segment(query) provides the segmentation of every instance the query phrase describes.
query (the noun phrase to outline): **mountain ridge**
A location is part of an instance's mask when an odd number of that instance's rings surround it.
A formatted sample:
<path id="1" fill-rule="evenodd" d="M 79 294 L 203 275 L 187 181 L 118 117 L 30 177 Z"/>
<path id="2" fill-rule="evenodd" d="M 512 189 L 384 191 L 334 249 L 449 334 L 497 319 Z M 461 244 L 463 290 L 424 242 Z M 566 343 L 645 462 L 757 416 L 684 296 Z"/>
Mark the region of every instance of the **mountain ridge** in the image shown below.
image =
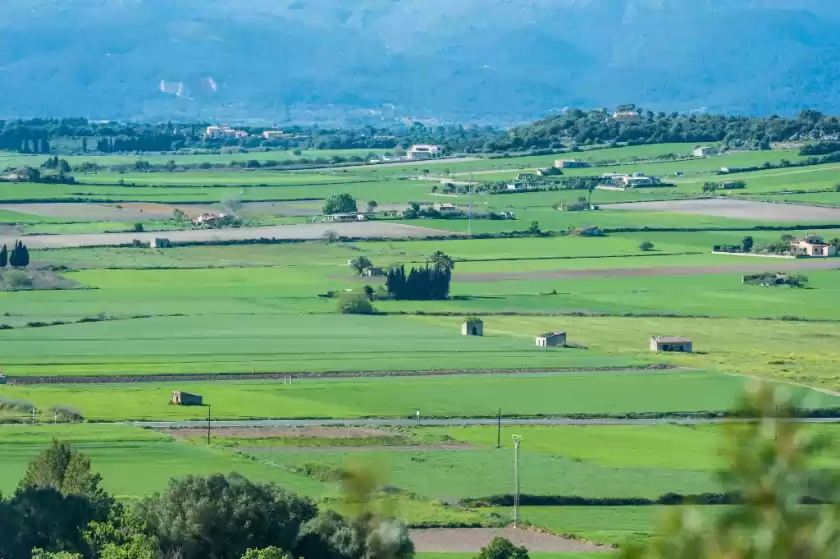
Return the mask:
<path id="1" fill-rule="evenodd" d="M 840 110 L 840 85 L 834 85 L 834 70 L 840 62 L 840 38 L 832 31 L 840 20 L 840 6 L 830 0 L 706 0 L 689 3 L 677 0 L 501 0 L 489 3 L 484 0 L 430 0 L 419 4 L 388 0 L 364 0 L 351 6 L 337 0 L 93 0 L 7 0 L 0 5 L 0 110 L 0 117 L 74 115 L 98 118 L 242 120 L 255 117 L 270 120 L 345 119 L 363 109 L 374 111 L 375 118 L 432 117 L 448 121 L 522 122 L 568 106 L 593 107 L 631 102 L 661 110 L 791 114 L 807 106 L 830 112 Z M 161 81 L 185 85 L 172 91 L 161 91 Z M 219 86 L 214 92 L 200 85 L 211 79 Z"/>

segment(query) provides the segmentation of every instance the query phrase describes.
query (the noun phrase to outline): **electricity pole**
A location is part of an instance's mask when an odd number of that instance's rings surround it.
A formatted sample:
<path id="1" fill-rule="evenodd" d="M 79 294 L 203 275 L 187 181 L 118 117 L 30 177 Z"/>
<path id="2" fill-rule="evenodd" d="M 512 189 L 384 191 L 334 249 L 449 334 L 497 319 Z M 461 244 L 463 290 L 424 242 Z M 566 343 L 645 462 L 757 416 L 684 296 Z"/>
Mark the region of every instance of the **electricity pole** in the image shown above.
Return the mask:
<path id="1" fill-rule="evenodd" d="M 497 449 L 501 449 L 501 408 L 499 408 L 498 413 L 498 420 L 497 439 Z"/>
<path id="2" fill-rule="evenodd" d="M 518 527 L 519 521 L 520 486 L 519 461 L 519 455 L 520 445 L 522 437 L 521 436 L 513 435 L 514 445 L 514 472 L 515 482 L 514 505 L 513 526 L 514 528 Z"/>
<path id="3" fill-rule="evenodd" d="M 468 181 L 469 203 L 468 228 L 468 236 L 472 237 L 471 236 L 471 225 L 473 209 L 473 203 L 472 199 L 473 189 L 473 177 L 472 170 L 470 169 Z"/>
<path id="4" fill-rule="evenodd" d="M 211 429 L 211 407 L 212 406 L 208 405 L 208 409 L 207 428 L 207 444 L 210 445 Z"/>

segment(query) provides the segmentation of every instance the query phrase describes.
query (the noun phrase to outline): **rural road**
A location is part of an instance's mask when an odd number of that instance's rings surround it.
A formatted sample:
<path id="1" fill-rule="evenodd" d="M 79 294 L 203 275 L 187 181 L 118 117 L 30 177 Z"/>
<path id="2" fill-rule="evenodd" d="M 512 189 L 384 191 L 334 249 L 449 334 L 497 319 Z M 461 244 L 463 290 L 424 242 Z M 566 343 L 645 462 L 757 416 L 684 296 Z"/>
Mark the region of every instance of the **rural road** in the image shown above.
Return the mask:
<path id="1" fill-rule="evenodd" d="M 602 204 L 602 210 L 613 210 L 682 213 L 736 219 L 755 220 L 784 223 L 836 223 L 840 218 L 840 209 L 814 206 L 722 198 L 708 198 L 704 199 L 693 199 L 647 202 L 634 202 Z"/>
<path id="2" fill-rule="evenodd" d="M 168 238 L 175 244 L 189 242 L 238 241 L 263 238 L 270 239 L 290 239 L 313 240 L 322 238 L 326 232 L 331 231 L 340 236 L 366 238 L 386 237 L 391 238 L 423 238 L 431 236 L 454 235 L 459 233 L 395 223 L 377 222 L 348 222 L 286 225 L 244 228 L 206 229 L 137 233 L 72 234 L 13 236 L 6 234 L 0 235 L 0 244 L 11 246 L 19 239 L 24 239 L 27 247 L 36 249 L 128 245 L 135 239 L 148 243 L 155 238 Z"/>
<path id="3" fill-rule="evenodd" d="M 271 428 L 340 426 L 349 427 L 371 426 L 376 427 L 407 427 L 420 426 L 424 427 L 447 426 L 497 426 L 498 420 L 494 418 L 460 418 L 434 419 L 421 417 L 420 421 L 413 419 L 322 419 L 318 420 L 306 419 L 249 420 L 211 421 L 211 428 L 236 428 L 259 427 Z M 501 422 L 502 426 L 635 426 L 675 424 L 682 425 L 697 425 L 737 423 L 745 420 L 734 418 L 634 419 L 585 419 L 551 418 L 529 419 L 521 418 L 502 418 Z M 188 420 L 186 421 L 155 421 L 121 422 L 133 426 L 156 429 L 179 428 L 201 428 L 207 426 L 207 420 Z M 840 418 L 803 418 L 794 420 L 799 423 L 840 423 Z"/>

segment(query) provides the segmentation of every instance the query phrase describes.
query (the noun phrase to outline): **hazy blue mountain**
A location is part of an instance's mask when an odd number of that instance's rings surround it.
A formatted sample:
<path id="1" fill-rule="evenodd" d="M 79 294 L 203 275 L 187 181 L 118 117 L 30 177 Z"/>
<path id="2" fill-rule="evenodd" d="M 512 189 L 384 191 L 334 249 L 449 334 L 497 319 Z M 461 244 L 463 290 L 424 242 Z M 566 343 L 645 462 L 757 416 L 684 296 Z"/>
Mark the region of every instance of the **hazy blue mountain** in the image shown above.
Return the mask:
<path id="1" fill-rule="evenodd" d="M 485 119 L 500 122 L 520 121 L 569 106 L 591 107 L 629 102 L 660 110 L 710 109 L 729 112 L 790 113 L 807 106 L 835 112 L 840 108 L 840 86 L 835 78 L 840 60 L 840 2 L 834 0 L 388 0 L 21 0 L 1 0 L 0 5 L 0 116 L 78 115 L 96 118 L 205 118 L 210 120 L 264 117 L 272 120 L 339 117 L 370 109 L 389 118 L 402 115 L 433 116 L 449 120 Z"/>

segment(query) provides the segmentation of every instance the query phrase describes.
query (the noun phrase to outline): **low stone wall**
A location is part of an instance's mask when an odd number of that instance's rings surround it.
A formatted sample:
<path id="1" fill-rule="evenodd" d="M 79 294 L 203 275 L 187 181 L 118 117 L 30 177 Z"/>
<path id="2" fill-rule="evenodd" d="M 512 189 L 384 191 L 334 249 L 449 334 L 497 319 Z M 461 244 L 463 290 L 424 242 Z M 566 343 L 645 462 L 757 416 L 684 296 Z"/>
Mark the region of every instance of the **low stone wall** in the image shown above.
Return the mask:
<path id="1" fill-rule="evenodd" d="M 720 255 L 739 256 L 770 258 L 793 260 L 800 258 L 800 257 L 788 255 L 763 254 L 749 253 L 741 253 L 718 251 L 712 251 L 712 254 Z"/>

